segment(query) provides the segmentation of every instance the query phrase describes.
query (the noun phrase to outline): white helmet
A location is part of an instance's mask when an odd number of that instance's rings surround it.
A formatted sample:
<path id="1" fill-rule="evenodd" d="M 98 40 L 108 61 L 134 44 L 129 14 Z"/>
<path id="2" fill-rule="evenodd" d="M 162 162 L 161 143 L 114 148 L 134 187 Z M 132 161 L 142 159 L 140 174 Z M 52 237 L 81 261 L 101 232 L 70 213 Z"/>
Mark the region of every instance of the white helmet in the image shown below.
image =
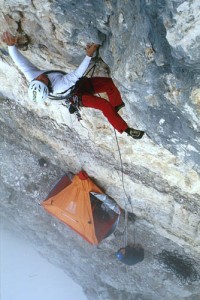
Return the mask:
<path id="1" fill-rule="evenodd" d="M 47 85 L 42 82 L 38 80 L 34 80 L 30 82 L 28 93 L 29 97 L 32 101 L 37 102 L 45 101 L 49 94 L 49 90 L 47 86 Z"/>

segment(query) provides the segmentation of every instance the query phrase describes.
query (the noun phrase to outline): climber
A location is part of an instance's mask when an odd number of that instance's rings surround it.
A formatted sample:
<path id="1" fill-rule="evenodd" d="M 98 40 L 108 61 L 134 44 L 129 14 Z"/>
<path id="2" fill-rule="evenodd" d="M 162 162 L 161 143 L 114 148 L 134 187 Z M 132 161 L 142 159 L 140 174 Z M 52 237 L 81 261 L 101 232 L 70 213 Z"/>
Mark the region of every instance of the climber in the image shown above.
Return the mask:
<path id="1" fill-rule="evenodd" d="M 125 132 L 134 139 L 140 139 L 144 135 L 144 131 L 130 128 L 118 113 L 121 108 L 125 106 L 119 92 L 111 78 L 99 77 L 88 78 L 84 77 L 84 80 L 80 83 L 79 79 L 82 77 L 88 67 L 92 57 L 99 45 L 93 43 L 86 46 L 86 56 L 78 68 L 74 71 L 67 74 L 60 71 L 49 71 L 41 70 L 36 67 L 17 50 L 17 38 L 8 32 L 3 32 L 2 40 L 8 45 L 8 50 L 11 57 L 15 63 L 25 76 L 28 81 L 30 82 L 28 92 L 30 99 L 36 102 L 44 101 L 51 95 L 59 95 L 66 96 L 70 93 L 70 89 L 76 84 L 78 85 L 77 90 L 75 85 L 75 91 L 77 94 L 78 106 L 93 108 L 100 110 L 116 130 L 121 133 Z M 105 100 L 104 98 L 98 97 L 94 94 L 107 92 L 109 101 Z M 76 112 L 71 105 L 69 108 L 70 113 Z"/>
<path id="2" fill-rule="evenodd" d="M 137 244 L 132 244 L 134 245 L 127 245 L 126 247 L 122 248 L 121 248 L 117 251 L 116 256 L 118 259 L 120 261 L 127 265 L 134 265 L 138 263 L 139 262 L 143 261 L 144 257 L 144 250 L 141 245 Z"/>

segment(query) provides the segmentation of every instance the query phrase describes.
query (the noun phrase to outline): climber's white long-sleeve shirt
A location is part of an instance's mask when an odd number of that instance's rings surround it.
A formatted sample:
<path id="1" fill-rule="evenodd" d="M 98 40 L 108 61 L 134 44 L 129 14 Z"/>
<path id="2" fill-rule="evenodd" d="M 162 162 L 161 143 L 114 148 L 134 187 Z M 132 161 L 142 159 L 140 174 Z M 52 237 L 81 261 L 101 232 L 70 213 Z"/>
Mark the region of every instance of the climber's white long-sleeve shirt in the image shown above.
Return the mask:
<path id="1" fill-rule="evenodd" d="M 71 72 L 68 74 L 64 75 L 58 72 L 54 73 L 48 74 L 48 77 L 51 82 L 51 83 L 53 90 L 53 94 L 61 93 L 65 91 L 76 83 L 78 79 L 82 77 L 88 67 L 92 57 L 86 56 L 80 65 L 75 71 Z M 29 82 L 33 80 L 39 76 L 40 75 L 47 71 L 48 70 L 41 70 L 36 67 L 25 57 L 19 51 L 16 47 L 17 46 L 8 46 L 8 50 L 11 57 L 15 63 L 25 76 Z"/>

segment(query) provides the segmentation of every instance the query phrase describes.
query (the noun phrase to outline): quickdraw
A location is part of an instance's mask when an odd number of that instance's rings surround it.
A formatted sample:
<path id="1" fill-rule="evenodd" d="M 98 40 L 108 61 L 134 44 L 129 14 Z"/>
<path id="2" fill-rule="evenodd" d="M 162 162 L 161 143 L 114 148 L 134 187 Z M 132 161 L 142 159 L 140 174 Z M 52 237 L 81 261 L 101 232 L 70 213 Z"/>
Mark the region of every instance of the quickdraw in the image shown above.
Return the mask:
<path id="1" fill-rule="evenodd" d="M 82 119 L 80 112 L 80 101 L 81 101 L 79 96 L 75 94 L 72 94 L 68 96 L 66 100 L 65 98 L 65 106 L 68 107 L 70 114 L 75 114 L 78 120 L 79 121 L 83 120 Z"/>

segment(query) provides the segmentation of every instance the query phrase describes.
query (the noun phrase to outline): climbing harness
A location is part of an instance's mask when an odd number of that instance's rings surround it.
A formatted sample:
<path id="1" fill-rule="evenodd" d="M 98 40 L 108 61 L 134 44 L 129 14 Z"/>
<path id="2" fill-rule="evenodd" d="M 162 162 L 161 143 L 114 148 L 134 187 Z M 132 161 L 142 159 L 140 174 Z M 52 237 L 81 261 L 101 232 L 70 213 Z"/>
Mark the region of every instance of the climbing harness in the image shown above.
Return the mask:
<path id="1" fill-rule="evenodd" d="M 58 95 L 53 95 L 53 90 L 51 86 L 48 87 L 50 91 L 49 98 L 51 100 L 64 100 L 64 103 L 61 104 L 63 105 L 69 109 L 70 114 L 75 114 L 78 120 L 78 121 L 82 120 L 81 113 L 80 114 L 81 100 L 81 91 L 80 91 L 84 84 L 84 82 L 90 72 L 92 71 L 90 78 L 92 78 L 95 70 L 96 68 L 97 62 L 99 55 L 99 48 L 96 50 L 96 54 L 93 60 L 94 62 L 93 66 L 87 71 L 86 72 L 75 84 L 66 90 L 61 93 L 56 94 Z M 66 72 L 53 70 L 42 73 L 48 76 L 48 74 L 55 73 L 60 73 L 64 75 L 68 74 Z"/>

